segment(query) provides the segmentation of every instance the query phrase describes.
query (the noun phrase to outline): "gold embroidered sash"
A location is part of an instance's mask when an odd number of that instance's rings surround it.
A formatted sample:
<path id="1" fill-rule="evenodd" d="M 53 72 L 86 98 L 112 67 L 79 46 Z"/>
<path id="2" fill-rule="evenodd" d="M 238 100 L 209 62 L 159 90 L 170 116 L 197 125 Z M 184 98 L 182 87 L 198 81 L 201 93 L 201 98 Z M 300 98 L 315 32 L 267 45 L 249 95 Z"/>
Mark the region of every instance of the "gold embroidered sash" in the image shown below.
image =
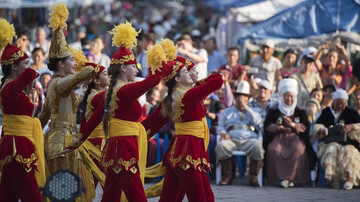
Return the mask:
<path id="1" fill-rule="evenodd" d="M 178 134 L 185 135 L 189 135 L 194 136 L 205 140 L 204 141 L 205 150 L 206 152 L 208 147 L 210 135 L 209 134 L 209 129 L 208 127 L 206 118 L 205 117 L 200 121 L 180 122 L 176 122 L 175 125 L 175 131 L 178 136 Z"/>

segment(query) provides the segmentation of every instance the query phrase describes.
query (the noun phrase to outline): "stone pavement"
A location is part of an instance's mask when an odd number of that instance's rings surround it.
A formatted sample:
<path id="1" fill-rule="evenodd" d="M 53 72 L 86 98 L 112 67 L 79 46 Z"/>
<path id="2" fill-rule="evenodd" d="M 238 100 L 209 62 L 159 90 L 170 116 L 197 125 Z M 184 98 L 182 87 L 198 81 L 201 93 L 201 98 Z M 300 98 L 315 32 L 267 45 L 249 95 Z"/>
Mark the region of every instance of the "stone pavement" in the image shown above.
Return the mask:
<path id="1" fill-rule="evenodd" d="M 215 197 L 215 201 L 228 202 L 251 201 L 262 202 L 260 201 L 273 202 L 271 201 L 278 202 L 283 201 L 287 202 L 308 201 L 312 201 L 343 202 L 353 201 L 360 202 L 360 188 L 356 187 L 352 190 L 333 189 L 327 186 L 326 188 L 297 187 L 284 189 L 277 186 L 271 186 L 267 185 L 260 188 L 256 188 L 248 186 L 248 179 L 238 179 L 238 177 L 234 180 L 233 185 L 227 186 L 219 186 L 215 184 L 215 180 L 210 181 L 213 192 Z M 102 194 L 102 190 L 100 186 L 98 186 L 97 191 L 97 195 L 94 202 L 100 202 Z M 160 197 L 147 199 L 150 202 L 157 202 Z M 145 184 L 145 187 L 148 187 L 152 184 Z M 187 201 L 186 196 L 184 201 Z"/>

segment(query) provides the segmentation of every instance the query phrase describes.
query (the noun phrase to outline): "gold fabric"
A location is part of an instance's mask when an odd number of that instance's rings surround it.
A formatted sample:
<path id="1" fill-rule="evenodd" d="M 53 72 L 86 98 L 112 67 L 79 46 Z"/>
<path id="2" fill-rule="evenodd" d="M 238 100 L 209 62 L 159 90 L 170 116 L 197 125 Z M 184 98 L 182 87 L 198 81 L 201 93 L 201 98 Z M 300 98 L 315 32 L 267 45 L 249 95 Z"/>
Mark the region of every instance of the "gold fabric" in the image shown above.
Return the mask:
<path id="1" fill-rule="evenodd" d="M 55 29 L 53 32 L 51 44 L 49 50 L 49 58 L 62 58 L 67 57 L 73 55 L 73 53 L 70 47 L 67 43 L 64 35 L 63 30 L 60 26 L 59 28 Z"/>
<path id="2" fill-rule="evenodd" d="M 145 130 L 141 123 L 122 120 L 114 118 L 110 118 L 109 125 L 109 136 L 110 138 L 114 137 L 123 136 L 137 136 L 138 148 L 139 159 L 138 164 L 140 171 L 140 175 L 143 185 L 144 183 L 145 171 L 146 167 L 147 147 L 147 138 Z"/>
<path id="3" fill-rule="evenodd" d="M 10 135 L 26 137 L 28 139 L 32 142 L 35 148 L 35 153 L 37 157 L 37 162 L 38 172 L 35 172 L 35 176 L 39 186 L 44 186 L 46 181 L 45 172 L 45 167 L 44 146 L 44 142 L 42 130 L 40 121 L 36 118 L 32 118 L 28 116 L 23 115 L 19 115 L 3 114 L 3 125 L 4 135 Z M 20 156 L 16 156 L 16 160 L 25 163 L 24 159 Z M 36 157 L 32 155 L 32 157 L 30 160 L 36 159 Z"/>
<path id="4" fill-rule="evenodd" d="M 99 124 L 90 135 L 88 138 L 88 139 L 95 138 L 102 138 L 106 137 L 104 135 L 103 129 L 103 125 L 101 124 Z"/>
<path id="5" fill-rule="evenodd" d="M 209 129 L 208 127 L 206 118 L 203 118 L 202 121 L 198 121 L 182 122 L 176 122 L 175 125 L 175 130 L 176 134 L 187 135 L 189 135 L 194 136 L 199 138 L 204 139 L 205 152 L 206 151 L 207 151 L 210 136 L 209 135 Z"/>

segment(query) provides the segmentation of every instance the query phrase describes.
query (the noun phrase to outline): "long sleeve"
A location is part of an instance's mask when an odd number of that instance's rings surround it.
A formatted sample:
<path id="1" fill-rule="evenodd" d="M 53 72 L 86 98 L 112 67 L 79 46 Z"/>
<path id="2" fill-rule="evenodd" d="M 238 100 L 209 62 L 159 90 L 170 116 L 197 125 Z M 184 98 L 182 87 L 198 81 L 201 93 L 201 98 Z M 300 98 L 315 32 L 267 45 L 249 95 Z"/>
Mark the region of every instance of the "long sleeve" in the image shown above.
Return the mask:
<path id="1" fill-rule="evenodd" d="M 223 133 L 226 133 L 225 123 L 226 117 L 227 117 L 229 113 L 231 108 L 228 108 L 224 110 L 220 116 L 220 118 L 218 122 L 217 130 L 217 134 L 219 135 Z"/>
<path id="2" fill-rule="evenodd" d="M 159 131 L 170 119 L 161 115 L 162 103 L 160 103 L 153 113 L 144 120 L 143 119 L 142 124 L 147 132 L 148 138 L 151 137 Z"/>
<path id="3" fill-rule="evenodd" d="M 161 76 L 159 75 L 150 75 L 145 79 L 141 81 L 125 85 L 118 91 L 118 95 L 122 92 L 126 92 L 126 94 L 121 94 L 126 97 L 127 100 L 131 101 L 135 100 L 155 86 L 160 82 L 161 78 Z"/>
<path id="4" fill-rule="evenodd" d="M 209 76 L 204 83 L 195 87 L 194 87 L 185 93 L 183 101 L 189 103 L 187 104 L 195 103 L 199 103 L 207 97 L 208 95 L 221 87 L 223 83 L 222 75 L 220 74 L 213 74 Z"/>
<path id="5" fill-rule="evenodd" d="M 30 68 L 26 68 L 20 76 L 13 80 L 11 85 L 11 89 L 8 90 L 10 91 L 9 93 L 10 97 L 9 98 L 14 100 L 17 99 L 17 98 L 21 91 L 23 91 L 33 80 L 37 78 L 39 74 L 34 70 Z"/>
<path id="6" fill-rule="evenodd" d="M 66 97 L 70 94 L 74 87 L 81 83 L 82 82 L 96 75 L 96 72 L 95 72 L 93 67 L 91 66 L 86 66 L 82 68 L 77 72 L 75 74 L 69 75 L 58 80 L 60 81 L 57 82 L 57 86 L 56 86 L 61 96 Z"/>
<path id="7" fill-rule="evenodd" d="M 251 117 L 251 122 L 256 126 L 260 125 L 262 121 L 262 119 L 259 113 L 256 112 L 249 107 L 248 107 L 246 111 L 246 115 L 247 117 Z"/>

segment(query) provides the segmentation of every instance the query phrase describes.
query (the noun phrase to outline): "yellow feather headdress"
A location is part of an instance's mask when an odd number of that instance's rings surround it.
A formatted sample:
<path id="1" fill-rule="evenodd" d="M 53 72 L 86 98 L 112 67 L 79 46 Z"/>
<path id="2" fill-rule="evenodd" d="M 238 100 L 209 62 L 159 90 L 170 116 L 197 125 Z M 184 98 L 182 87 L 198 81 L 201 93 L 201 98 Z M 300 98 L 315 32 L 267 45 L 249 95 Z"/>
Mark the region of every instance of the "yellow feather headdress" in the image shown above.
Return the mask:
<path id="1" fill-rule="evenodd" d="M 76 65 L 75 70 L 77 72 L 84 66 L 87 61 L 87 59 L 83 53 L 84 52 L 80 49 L 73 49 L 74 58 L 77 63 L 77 67 Z"/>
<path id="2" fill-rule="evenodd" d="M 112 41 L 112 45 L 117 47 L 122 46 L 130 50 L 134 47 L 137 46 L 137 40 L 136 38 L 141 31 L 142 30 L 136 31 L 135 29 L 130 22 L 126 21 L 125 23 L 122 23 L 114 27 L 109 33 L 113 35 Z"/>
<path id="3" fill-rule="evenodd" d="M 16 36 L 14 26 L 7 21 L 6 19 L 2 18 L 0 18 L 0 50 L 3 50 L 7 45 L 12 43 L 13 38 Z"/>
<path id="4" fill-rule="evenodd" d="M 54 30 L 58 28 L 66 28 L 67 26 L 66 21 L 68 18 L 69 12 L 65 4 L 64 3 L 60 3 L 55 5 L 51 8 L 52 12 L 49 13 L 50 17 L 49 21 L 50 23 L 49 27 L 53 28 Z"/>
<path id="5" fill-rule="evenodd" d="M 165 52 L 162 46 L 158 43 L 156 43 L 150 50 L 146 51 L 146 55 L 148 57 L 146 58 L 148 66 L 150 66 L 152 74 L 155 74 L 155 71 L 161 71 L 162 65 L 164 61 L 165 63 L 169 60 L 167 60 Z"/>
<path id="6" fill-rule="evenodd" d="M 177 53 L 178 47 L 176 46 L 175 45 L 173 41 L 169 39 L 165 38 L 167 39 L 163 39 L 159 42 L 160 44 L 163 48 L 165 52 L 166 57 L 168 61 L 172 61 L 176 59 L 177 55 Z"/>

